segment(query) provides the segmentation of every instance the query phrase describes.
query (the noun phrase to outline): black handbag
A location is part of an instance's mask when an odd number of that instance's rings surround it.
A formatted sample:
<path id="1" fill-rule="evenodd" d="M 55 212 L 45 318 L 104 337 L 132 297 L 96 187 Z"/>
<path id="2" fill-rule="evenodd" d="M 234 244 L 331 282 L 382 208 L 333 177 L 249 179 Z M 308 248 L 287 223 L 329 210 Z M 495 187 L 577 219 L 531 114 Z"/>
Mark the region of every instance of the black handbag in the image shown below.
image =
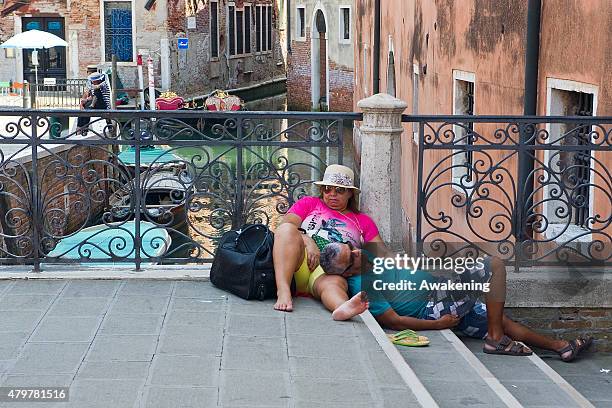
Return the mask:
<path id="1" fill-rule="evenodd" d="M 210 273 L 210 280 L 216 286 L 247 300 L 256 299 L 262 300 L 276 297 L 276 288 L 272 255 L 274 239 L 273 234 L 266 225 L 258 224 L 244 225 L 241 230 L 232 230 L 224 233 L 220 240 L 213 262 Z"/>

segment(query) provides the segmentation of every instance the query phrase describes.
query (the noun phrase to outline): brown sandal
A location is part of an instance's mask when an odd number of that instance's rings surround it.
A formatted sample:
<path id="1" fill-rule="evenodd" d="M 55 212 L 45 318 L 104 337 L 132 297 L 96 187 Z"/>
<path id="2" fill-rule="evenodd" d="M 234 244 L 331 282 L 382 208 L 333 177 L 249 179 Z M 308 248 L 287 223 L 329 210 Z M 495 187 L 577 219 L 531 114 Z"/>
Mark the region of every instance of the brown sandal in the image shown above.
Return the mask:
<path id="1" fill-rule="evenodd" d="M 524 350 L 529 348 L 520 342 L 514 341 L 507 336 L 504 336 L 497 342 L 488 338 L 485 339 L 486 346 L 487 344 L 495 349 L 487 349 L 485 345 L 483 348 L 483 352 L 489 354 L 507 355 L 518 356 L 529 356 L 533 354 L 532 350 L 526 351 Z"/>
<path id="2" fill-rule="evenodd" d="M 593 337 L 589 337 L 585 338 L 580 338 L 573 340 L 569 341 L 567 346 L 560 350 L 558 352 L 564 362 L 568 362 L 572 361 L 584 350 L 590 347 L 593 341 Z M 571 351 L 570 355 L 564 358 L 562 357 L 564 353 L 569 352 L 567 351 Z"/>

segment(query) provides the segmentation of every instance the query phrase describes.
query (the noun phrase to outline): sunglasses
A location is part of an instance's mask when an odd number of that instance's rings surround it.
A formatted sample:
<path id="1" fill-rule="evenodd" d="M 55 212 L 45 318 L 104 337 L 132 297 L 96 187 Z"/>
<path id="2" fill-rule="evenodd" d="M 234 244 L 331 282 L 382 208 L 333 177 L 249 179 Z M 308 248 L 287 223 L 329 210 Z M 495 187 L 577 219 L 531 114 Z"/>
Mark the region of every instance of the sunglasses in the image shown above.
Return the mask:
<path id="1" fill-rule="evenodd" d="M 346 193 L 348 189 L 344 187 L 339 187 L 327 185 L 323 186 L 323 191 L 326 193 L 330 193 L 333 191 L 334 191 L 338 194 L 342 194 Z"/>
<path id="2" fill-rule="evenodd" d="M 349 271 L 352 267 L 353 267 L 356 255 L 353 253 L 354 247 L 350 241 L 346 241 L 348 242 L 345 242 L 348 246 L 351 252 L 350 253 L 350 260 L 349 264 L 343 272 L 341 273 L 342 275 Z"/>

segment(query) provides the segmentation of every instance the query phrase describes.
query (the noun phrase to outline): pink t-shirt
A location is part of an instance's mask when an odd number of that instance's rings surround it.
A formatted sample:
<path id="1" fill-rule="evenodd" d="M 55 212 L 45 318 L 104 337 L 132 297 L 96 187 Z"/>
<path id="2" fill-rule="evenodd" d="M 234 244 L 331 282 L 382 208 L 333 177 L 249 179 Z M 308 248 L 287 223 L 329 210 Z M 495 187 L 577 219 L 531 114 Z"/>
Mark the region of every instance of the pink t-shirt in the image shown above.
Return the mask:
<path id="1" fill-rule="evenodd" d="M 306 230 L 309 235 L 318 235 L 333 242 L 345 242 L 349 240 L 357 247 L 361 247 L 363 243 L 367 243 L 379 234 L 378 228 L 370 217 L 362 213 L 357 214 L 350 212 L 343 214 L 328 207 L 320 198 L 307 196 L 300 199 L 289 209 L 288 213 L 292 213 L 298 216 L 302 219 L 301 227 Z"/>

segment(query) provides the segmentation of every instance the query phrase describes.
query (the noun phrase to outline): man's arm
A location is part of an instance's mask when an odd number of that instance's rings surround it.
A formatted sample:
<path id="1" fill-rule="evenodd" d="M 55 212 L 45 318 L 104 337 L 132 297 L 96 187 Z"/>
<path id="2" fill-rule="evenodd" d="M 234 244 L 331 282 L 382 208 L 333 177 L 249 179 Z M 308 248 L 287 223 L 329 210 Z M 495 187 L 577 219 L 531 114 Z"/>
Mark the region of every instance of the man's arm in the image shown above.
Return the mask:
<path id="1" fill-rule="evenodd" d="M 428 320 L 405 316 L 401 316 L 396 313 L 394 309 L 390 308 L 382 314 L 374 317 L 384 327 L 394 330 L 403 330 L 407 329 L 416 330 L 440 330 L 450 328 L 456 326 L 461 319 L 453 315 L 446 315 L 437 320 Z"/>

